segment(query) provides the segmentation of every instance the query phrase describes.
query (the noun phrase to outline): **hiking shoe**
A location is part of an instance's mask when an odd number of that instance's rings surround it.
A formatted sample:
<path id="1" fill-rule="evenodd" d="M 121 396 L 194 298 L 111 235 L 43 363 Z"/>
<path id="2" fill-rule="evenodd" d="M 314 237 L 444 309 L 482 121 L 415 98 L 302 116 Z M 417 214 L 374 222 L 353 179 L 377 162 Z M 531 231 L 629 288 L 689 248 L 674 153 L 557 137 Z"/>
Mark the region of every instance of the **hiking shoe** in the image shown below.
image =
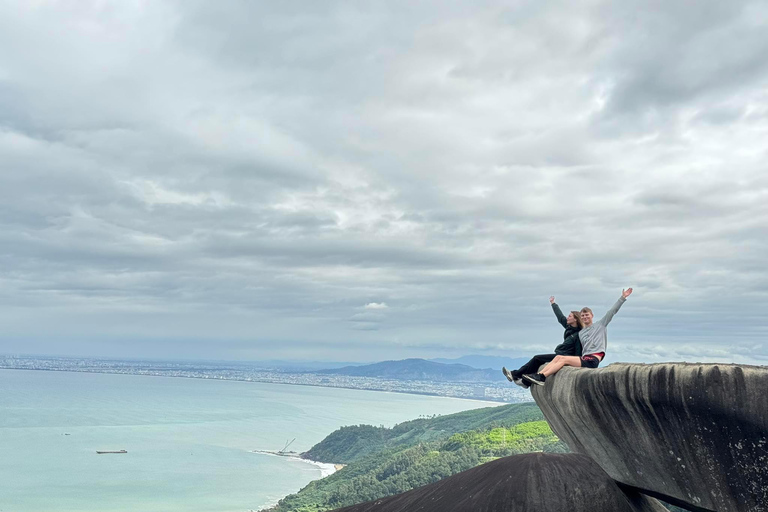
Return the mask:
<path id="1" fill-rule="evenodd" d="M 513 382 L 517 385 L 524 388 L 524 389 L 528 389 L 530 386 L 522 377 L 520 378 L 513 378 Z"/>
<path id="2" fill-rule="evenodd" d="M 502 371 L 506 378 L 511 382 L 527 390 L 531 386 L 527 382 L 523 381 L 522 377 L 515 376 L 515 373 L 510 371 L 503 366 Z"/>
<path id="3" fill-rule="evenodd" d="M 541 386 L 545 385 L 546 377 L 540 373 L 534 374 L 527 374 L 522 377 L 530 383 Z"/>

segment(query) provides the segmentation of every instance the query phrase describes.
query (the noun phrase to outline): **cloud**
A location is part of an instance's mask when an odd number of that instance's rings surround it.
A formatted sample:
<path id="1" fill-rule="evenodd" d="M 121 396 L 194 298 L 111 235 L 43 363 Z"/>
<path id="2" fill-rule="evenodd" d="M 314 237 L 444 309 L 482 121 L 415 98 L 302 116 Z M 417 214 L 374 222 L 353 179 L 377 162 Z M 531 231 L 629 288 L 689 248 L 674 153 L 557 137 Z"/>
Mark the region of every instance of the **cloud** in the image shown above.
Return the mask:
<path id="1" fill-rule="evenodd" d="M 382 302 L 383 303 L 381 303 L 372 302 L 365 305 L 364 308 L 367 309 L 377 310 L 388 309 L 388 305 L 387 304 Z"/>
<path id="2" fill-rule="evenodd" d="M 315 4 L 220 4 L 170 1 L 148 3 L 0 6 L 0 45 L 16 49 L 0 58 L 0 312 L 4 350 L 61 353 L 86 350 L 72 340 L 87 340 L 92 354 L 174 357 L 183 339 L 196 339 L 196 356 L 222 359 L 269 350 L 273 357 L 289 357 L 315 343 L 332 360 L 354 348 L 386 358 L 479 352 L 525 354 L 551 349 L 561 334 L 545 300 L 554 293 L 565 308 L 591 306 L 599 315 L 627 285 L 637 290 L 610 327 L 613 356 L 645 361 L 702 355 L 750 361 L 766 357 L 768 206 L 765 135 L 768 125 L 767 11 L 763 2 L 641 3 L 397 3 L 390 5 Z M 130 349 L 124 339 L 154 340 Z"/>

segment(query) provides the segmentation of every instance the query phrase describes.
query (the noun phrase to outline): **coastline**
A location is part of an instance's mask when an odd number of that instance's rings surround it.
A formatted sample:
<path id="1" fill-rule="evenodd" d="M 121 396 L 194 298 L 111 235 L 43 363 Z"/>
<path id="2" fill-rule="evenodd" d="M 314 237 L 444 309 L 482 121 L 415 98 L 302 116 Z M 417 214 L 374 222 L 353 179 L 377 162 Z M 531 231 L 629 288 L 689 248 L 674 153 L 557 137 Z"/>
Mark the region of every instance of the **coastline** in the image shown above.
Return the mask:
<path id="1" fill-rule="evenodd" d="M 490 397 L 483 397 L 447 395 L 425 391 L 391 389 L 372 387 L 361 387 L 308 383 L 284 382 L 267 379 L 239 378 L 227 378 L 184 375 L 170 375 L 163 372 L 152 371 L 137 373 L 114 371 L 109 371 L 102 369 L 49 368 L 34 368 L 7 366 L 0 366 L 0 370 L 40 371 L 49 372 L 63 372 L 93 374 L 104 374 L 138 376 L 207 380 L 237 382 L 260 383 L 278 385 L 301 386 L 376 392 L 381 393 L 392 393 L 422 396 L 432 396 L 440 398 L 448 398 L 488 403 L 494 405 L 506 405 L 517 403 L 531 402 L 534 400 L 507 401 Z"/>
<path id="2" fill-rule="evenodd" d="M 291 460 L 300 461 L 314 466 L 320 470 L 320 476 L 311 480 L 314 481 L 324 478 L 331 475 L 346 465 L 341 464 L 325 463 L 303 458 L 298 453 L 282 454 L 273 451 L 261 450 L 250 450 L 251 453 L 254 453 L 273 456 Z M 257 509 L 260 512 L 266 512 L 273 509 L 284 496 L 280 498 L 269 502 Z M 257 511 L 253 509 L 249 512 L 257 512 Z"/>
<path id="3" fill-rule="evenodd" d="M 310 460 L 306 459 L 299 459 L 309 463 L 315 465 L 319 468 L 321 472 L 321 477 L 319 478 L 324 478 L 331 475 L 336 472 L 339 465 L 332 463 L 324 463 Z"/>
<path id="4" fill-rule="evenodd" d="M 320 478 L 324 478 L 334 473 L 345 465 L 333 463 L 326 463 L 303 458 L 299 454 L 295 452 L 279 453 L 274 451 L 262 450 L 251 450 L 252 453 L 255 453 L 279 457 L 291 460 L 295 460 L 314 465 L 320 470 L 321 474 Z"/>

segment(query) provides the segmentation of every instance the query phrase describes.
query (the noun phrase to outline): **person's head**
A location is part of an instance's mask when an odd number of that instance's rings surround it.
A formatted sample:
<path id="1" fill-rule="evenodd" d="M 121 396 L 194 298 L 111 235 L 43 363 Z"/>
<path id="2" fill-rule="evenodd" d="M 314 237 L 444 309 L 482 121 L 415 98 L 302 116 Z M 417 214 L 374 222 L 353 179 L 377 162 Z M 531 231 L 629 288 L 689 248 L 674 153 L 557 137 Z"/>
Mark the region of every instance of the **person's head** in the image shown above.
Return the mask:
<path id="1" fill-rule="evenodd" d="M 584 323 L 582 322 L 579 311 L 571 311 L 569 315 L 566 320 L 567 325 L 574 327 L 578 327 L 578 329 L 582 329 L 584 327 Z"/>
<path id="2" fill-rule="evenodd" d="M 593 319 L 593 314 L 591 308 L 585 307 L 580 310 L 579 314 L 580 318 L 583 323 L 584 327 L 588 327 L 591 326 Z"/>

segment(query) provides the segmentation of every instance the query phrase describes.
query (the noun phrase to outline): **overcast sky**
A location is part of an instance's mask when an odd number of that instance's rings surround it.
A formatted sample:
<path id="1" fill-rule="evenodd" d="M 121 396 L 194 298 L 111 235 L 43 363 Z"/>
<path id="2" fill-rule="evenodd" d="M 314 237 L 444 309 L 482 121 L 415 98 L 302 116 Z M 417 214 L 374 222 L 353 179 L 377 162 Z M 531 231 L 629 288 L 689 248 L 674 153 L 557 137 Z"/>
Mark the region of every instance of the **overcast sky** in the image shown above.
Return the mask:
<path id="1" fill-rule="evenodd" d="M 551 351 L 562 335 L 547 300 L 553 294 L 564 310 L 591 306 L 598 319 L 629 285 L 636 290 L 610 325 L 607 361 L 711 361 L 768 364 L 768 3 L 717 1 L 318 2 L 188 1 L 0 1 L 0 353 L 122 357 L 371 361 L 409 357 L 451 357 L 469 354 L 520 356 Z"/>

